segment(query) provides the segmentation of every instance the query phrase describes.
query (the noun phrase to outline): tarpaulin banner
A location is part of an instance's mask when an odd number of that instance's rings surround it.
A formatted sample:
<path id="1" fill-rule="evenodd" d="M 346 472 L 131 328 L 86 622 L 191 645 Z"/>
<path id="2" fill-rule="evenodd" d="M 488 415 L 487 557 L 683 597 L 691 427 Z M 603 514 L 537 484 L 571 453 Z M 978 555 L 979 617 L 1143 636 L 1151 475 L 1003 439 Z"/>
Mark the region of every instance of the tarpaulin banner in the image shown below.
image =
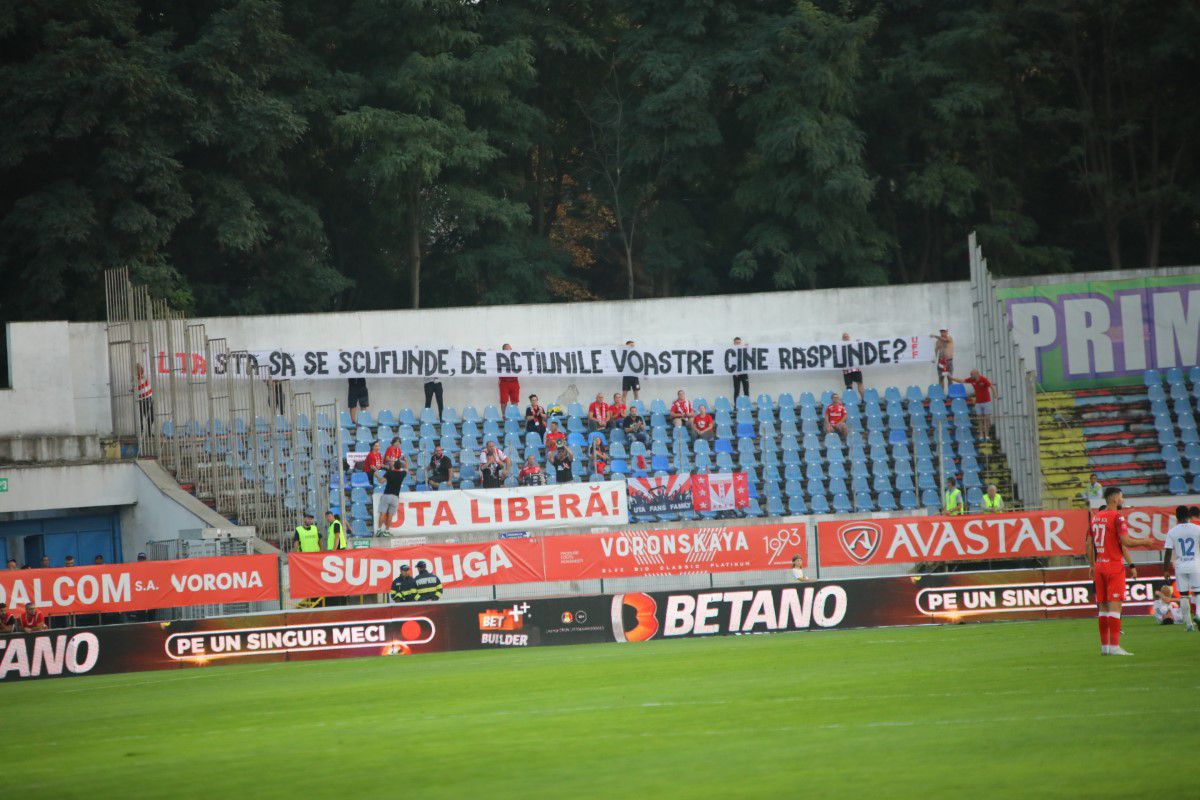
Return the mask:
<path id="1" fill-rule="evenodd" d="M 545 581 L 541 539 L 519 538 L 467 544 L 435 544 L 390 548 L 367 548 L 317 553 L 290 553 L 288 559 L 291 597 L 298 598 L 386 593 L 403 565 L 413 567 L 417 561 L 425 561 L 446 586 L 465 587 Z"/>
<path id="2" fill-rule="evenodd" d="M 1088 529 L 1088 511 L 1080 509 L 1050 511 L 999 513 L 955 516 L 895 517 L 818 523 L 819 560 L 822 567 L 1061 556 L 1082 554 Z"/>
<path id="3" fill-rule="evenodd" d="M 691 479 L 689 472 L 662 477 L 631 477 L 627 479 L 629 513 L 637 515 L 654 515 L 686 512 L 693 510 Z"/>
<path id="4" fill-rule="evenodd" d="M 659 376 L 699 377 L 754 373 L 820 371 L 900 366 L 932 360 L 933 348 L 929 335 L 902 335 L 855 341 L 792 342 L 734 347 L 726 345 L 702 345 L 665 348 L 591 347 L 545 350 L 472 350 L 452 348 L 391 345 L 387 347 L 302 349 L 260 347 L 248 352 L 216 355 L 211 366 L 213 374 L 246 374 L 256 366 L 261 377 L 298 380 L 403 377 L 418 378 L 487 377 L 510 376 L 516 377 Z M 159 364 L 177 362 L 175 370 L 190 370 L 203 363 L 180 352 L 174 360 L 160 352 Z"/>
<path id="5" fill-rule="evenodd" d="M 1084 280 L 1067 276 L 1032 285 L 1021 285 L 1021 279 L 1006 280 L 996 290 L 997 297 L 1005 303 L 1013 335 L 1027 364 L 1035 365 L 1039 392 L 1140 384 L 1145 370 L 1187 369 L 1200 363 L 1200 270 L 1178 275 L 1147 275 L 1120 279 Z"/>
<path id="6" fill-rule="evenodd" d="M 629 520 L 626 488 L 623 481 L 605 481 L 594 483 L 574 483 L 510 488 L 457 490 L 399 493 L 399 508 L 387 521 L 389 531 L 397 536 L 449 532 L 525 530 L 585 524 L 598 525 L 624 524 Z M 373 497 L 373 519 L 378 519 L 380 494 Z"/>
<path id="7" fill-rule="evenodd" d="M 1175 512 L 1175 507 L 1155 506 L 1126 508 L 1124 513 L 1128 526 L 1130 535 L 1134 538 L 1148 538 L 1155 542 L 1154 548 L 1134 548 L 1138 549 L 1163 549 L 1167 532 L 1176 525 Z"/>
<path id="8" fill-rule="evenodd" d="M 290 593 L 295 598 L 385 593 L 403 565 L 412 566 L 424 560 L 448 587 L 471 587 L 540 582 L 790 568 L 792 558 L 797 555 L 806 563 L 807 544 L 805 524 L 795 521 L 786 525 L 736 525 L 702 528 L 651 530 L 510 539 L 468 544 L 433 544 L 394 548 L 371 548 L 320 553 L 293 553 L 289 555 Z"/>
<path id="9" fill-rule="evenodd" d="M 0 601 L 15 609 L 31 600 L 48 615 L 94 612 L 118 612 L 198 605 L 269 601 L 279 600 L 277 560 L 274 555 L 245 555 L 47 569 L 37 569 L 0 572 Z"/>
<path id="10" fill-rule="evenodd" d="M 738 472 L 735 473 L 716 473 L 694 475 L 692 482 L 692 490 L 694 509 L 701 512 L 718 511 L 728 511 L 749 506 L 749 485 L 746 473 Z"/>
<path id="11" fill-rule="evenodd" d="M 225 664 L 295 661 L 349 657 L 403 656 L 453 650 L 617 642 L 698 636 L 997 620 L 1091 617 L 1095 613 L 1091 581 L 1085 568 L 1069 568 L 922 575 L 723 588 L 497 601 L 356 607 L 169 622 L 117 625 L 0 636 L 0 681 L 169 669 L 209 668 Z M 1148 614 L 1163 579 L 1161 565 L 1152 565 L 1127 582 L 1124 614 Z"/>

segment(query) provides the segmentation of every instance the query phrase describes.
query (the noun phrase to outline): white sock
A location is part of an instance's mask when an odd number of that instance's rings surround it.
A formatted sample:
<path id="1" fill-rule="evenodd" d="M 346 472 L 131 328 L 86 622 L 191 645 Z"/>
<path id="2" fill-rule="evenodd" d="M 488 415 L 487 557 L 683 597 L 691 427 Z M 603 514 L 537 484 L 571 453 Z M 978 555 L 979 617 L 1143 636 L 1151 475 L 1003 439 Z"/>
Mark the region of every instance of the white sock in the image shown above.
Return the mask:
<path id="1" fill-rule="evenodd" d="M 1180 606 L 1185 626 L 1189 629 L 1194 628 L 1194 623 L 1191 614 L 1190 598 L 1185 596 L 1180 599 Z"/>

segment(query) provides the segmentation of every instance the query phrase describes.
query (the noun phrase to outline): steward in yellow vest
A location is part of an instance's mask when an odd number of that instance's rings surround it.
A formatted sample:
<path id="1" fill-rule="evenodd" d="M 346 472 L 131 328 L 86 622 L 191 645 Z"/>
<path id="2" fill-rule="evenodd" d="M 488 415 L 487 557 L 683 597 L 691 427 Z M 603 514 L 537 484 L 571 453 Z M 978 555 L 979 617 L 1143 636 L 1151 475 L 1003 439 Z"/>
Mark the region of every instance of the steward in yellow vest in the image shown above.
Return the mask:
<path id="1" fill-rule="evenodd" d="M 1004 511 L 1004 502 L 1002 496 L 998 493 L 997 488 L 994 484 L 990 484 L 987 489 L 987 493 L 983 495 L 983 510 L 988 513 L 994 513 Z"/>
<path id="2" fill-rule="evenodd" d="M 348 548 L 347 540 L 343 524 L 337 517 L 333 511 L 328 510 L 325 517 L 328 528 L 326 550 L 343 550 Z"/>
<path id="3" fill-rule="evenodd" d="M 944 513 L 948 515 L 960 515 L 965 513 L 965 509 L 961 490 L 957 488 L 956 479 L 952 477 L 946 480 L 946 489 L 944 495 Z"/>
<path id="4" fill-rule="evenodd" d="M 296 549 L 300 552 L 320 552 L 320 539 L 319 532 L 313 521 L 313 515 L 310 511 L 303 514 L 304 524 L 295 528 Z"/>

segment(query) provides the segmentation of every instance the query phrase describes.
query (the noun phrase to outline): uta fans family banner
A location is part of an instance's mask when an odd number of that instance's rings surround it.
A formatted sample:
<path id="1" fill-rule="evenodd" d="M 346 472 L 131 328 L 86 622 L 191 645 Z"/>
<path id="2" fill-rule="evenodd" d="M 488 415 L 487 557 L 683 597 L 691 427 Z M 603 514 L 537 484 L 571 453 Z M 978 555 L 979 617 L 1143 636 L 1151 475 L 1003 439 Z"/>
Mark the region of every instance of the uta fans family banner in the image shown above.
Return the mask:
<path id="1" fill-rule="evenodd" d="M 121 612 L 186 606 L 279 600 L 277 558 L 271 555 L 247 555 L 48 569 L 40 569 L 0 572 L 0 600 L 14 610 L 31 601 L 48 615 L 88 612 Z"/>
<path id="2" fill-rule="evenodd" d="M 1088 512 L 1080 509 L 1054 511 L 1001 513 L 978 515 L 867 519 L 863 520 L 818 522 L 819 561 L 823 567 L 1060 556 L 1082 553 L 1088 528 Z"/>
<path id="3" fill-rule="evenodd" d="M 292 553 L 289 557 L 290 592 L 295 598 L 381 593 L 388 591 L 401 566 L 424 559 L 447 586 L 464 587 L 547 581 L 571 581 L 608 578 L 789 568 L 795 554 L 807 560 L 806 532 L 803 523 L 786 525 L 762 525 L 685 529 L 629 531 L 513 539 L 467 544 L 437 544 L 385 549 L 361 549 L 320 553 Z"/>
<path id="4" fill-rule="evenodd" d="M 278 349 L 261 348 L 245 353 L 222 354 L 210 365 L 198 354 L 176 353 L 173 358 L 160 352 L 153 365 L 160 375 L 173 371 L 194 372 L 210 366 L 213 374 L 246 373 L 255 366 L 263 377 L 301 380 L 358 377 L 376 378 L 393 377 L 429 378 L 514 376 L 518 377 L 614 375 L 633 376 L 724 376 L 747 373 L 829 371 L 847 368 L 879 368 L 931 361 L 933 349 L 929 336 L 904 335 L 854 341 L 800 342 L 740 346 L 686 346 L 666 348 L 594 347 L 545 350 L 466 350 L 447 347 L 418 347 L 395 345 L 374 348 Z"/>
<path id="5" fill-rule="evenodd" d="M 390 532 L 399 535 L 424 534 L 434 532 L 497 531 L 525 530 L 583 524 L 606 525 L 624 524 L 629 520 L 625 482 L 606 481 L 589 484 L 574 483 L 512 488 L 399 493 L 398 509 L 386 520 Z M 374 495 L 374 518 L 378 518 L 381 495 Z"/>

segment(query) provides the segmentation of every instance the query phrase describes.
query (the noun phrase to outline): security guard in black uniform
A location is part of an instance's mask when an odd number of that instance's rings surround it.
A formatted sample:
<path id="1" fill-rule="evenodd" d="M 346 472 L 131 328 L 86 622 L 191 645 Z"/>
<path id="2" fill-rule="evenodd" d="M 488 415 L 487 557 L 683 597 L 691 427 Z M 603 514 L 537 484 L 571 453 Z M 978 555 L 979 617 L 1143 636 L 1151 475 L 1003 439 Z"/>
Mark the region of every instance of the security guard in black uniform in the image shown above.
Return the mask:
<path id="1" fill-rule="evenodd" d="M 400 567 L 400 573 L 391 584 L 390 595 L 392 602 L 397 603 L 404 603 L 411 602 L 415 599 L 414 594 L 416 587 L 416 583 L 411 574 L 410 568 L 407 564 Z"/>
<path id="2" fill-rule="evenodd" d="M 415 585 L 414 598 L 415 602 L 435 601 L 441 599 L 443 587 L 440 578 L 428 570 L 426 562 L 420 561 L 416 564 L 418 573 L 414 581 Z"/>

